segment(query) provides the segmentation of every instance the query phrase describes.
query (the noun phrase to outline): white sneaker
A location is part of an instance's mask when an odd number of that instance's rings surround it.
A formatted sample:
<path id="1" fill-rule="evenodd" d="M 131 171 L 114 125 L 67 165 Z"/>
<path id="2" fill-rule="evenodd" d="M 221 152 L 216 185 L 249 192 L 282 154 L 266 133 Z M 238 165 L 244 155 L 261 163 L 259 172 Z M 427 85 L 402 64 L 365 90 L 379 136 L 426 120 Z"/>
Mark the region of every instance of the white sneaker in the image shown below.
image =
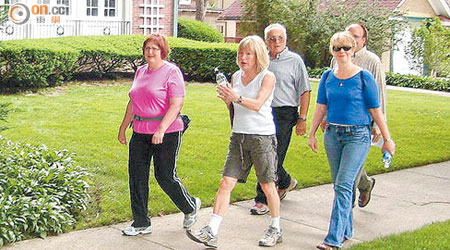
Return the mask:
<path id="1" fill-rule="evenodd" d="M 130 226 L 122 230 L 122 232 L 124 235 L 131 236 L 135 236 L 139 234 L 151 234 L 152 232 L 152 227 L 151 225 L 147 227 L 136 227 Z"/>
<path id="2" fill-rule="evenodd" d="M 271 226 L 269 226 L 269 227 L 265 232 L 264 236 L 260 239 L 259 244 L 259 246 L 265 246 L 269 247 L 273 246 L 278 243 L 281 243 L 282 241 L 282 234 L 281 230 L 279 233 L 277 229 Z"/>
<path id="3" fill-rule="evenodd" d="M 195 207 L 193 212 L 189 214 L 185 214 L 185 217 L 183 223 L 183 228 L 187 229 L 194 225 L 197 220 L 197 212 L 200 210 L 201 206 L 201 201 L 199 198 L 195 197 Z"/>

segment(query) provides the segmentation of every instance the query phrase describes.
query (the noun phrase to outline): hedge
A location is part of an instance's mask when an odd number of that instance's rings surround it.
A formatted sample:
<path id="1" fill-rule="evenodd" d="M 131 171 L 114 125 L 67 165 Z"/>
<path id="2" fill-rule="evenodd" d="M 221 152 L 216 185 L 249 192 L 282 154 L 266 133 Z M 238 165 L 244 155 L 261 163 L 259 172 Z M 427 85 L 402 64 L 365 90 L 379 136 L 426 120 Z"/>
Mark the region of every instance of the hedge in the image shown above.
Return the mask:
<path id="1" fill-rule="evenodd" d="M 87 179 L 89 175 L 83 168 L 75 164 L 72 154 L 65 150 L 51 150 L 44 146 L 34 146 L 26 144 L 13 143 L 0 136 L 0 246 L 32 236 L 45 237 L 49 234 L 57 234 L 62 233 L 64 229 L 74 224 L 76 218 L 86 207 L 89 197 L 87 193 L 88 186 Z"/>
<path id="2" fill-rule="evenodd" d="M 224 39 L 222 35 L 218 30 L 206 23 L 191 19 L 178 18 L 178 37 L 190 39 L 198 41 L 211 42 L 224 42 Z"/>
<path id="3" fill-rule="evenodd" d="M 431 90 L 440 91 L 450 92 L 450 79 L 442 78 L 434 78 L 426 76 L 409 75 L 405 75 L 396 73 L 386 72 L 386 84 L 388 85 L 414 88 Z M 328 69 L 327 67 L 323 68 L 314 68 L 316 69 L 307 68 L 309 77 L 313 78 L 320 79 L 324 71 Z"/>
<path id="4" fill-rule="evenodd" d="M 59 85 L 64 81 L 69 80 L 75 75 L 90 72 L 102 76 L 112 72 L 135 71 L 138 66 L 145 63 L 142 56 L 142 43 L 146 37 L 141 35 L 124 35 L 120 36 L 84 36 L 42 39 L 28 39 L 4 42 L 0 43 L 0 89 L 29 88 L 38 88 Z M 228 73 L 232 73 L 238 69 L 235 60 L 237 45 L 225 43 L 208 43 L 179 38 L 169 37 L 169 43 L 172 50 L 169 59 L 177 64 L 186 74 L 188 81 L 192 80 L 201 82 L 214 80 L 213 68 L 218 66 Z"/>
<path id="5" fill-rule="evenodd" d="M 450 79 L 440 78 L 434 78 L 426 76 L 406 75 L 399 74 L 387 72 L 386 75 L 386 80 L 387 84 L 395 86 L 415 88 L 431 90 L 440 91 L 450 92 Z"/>

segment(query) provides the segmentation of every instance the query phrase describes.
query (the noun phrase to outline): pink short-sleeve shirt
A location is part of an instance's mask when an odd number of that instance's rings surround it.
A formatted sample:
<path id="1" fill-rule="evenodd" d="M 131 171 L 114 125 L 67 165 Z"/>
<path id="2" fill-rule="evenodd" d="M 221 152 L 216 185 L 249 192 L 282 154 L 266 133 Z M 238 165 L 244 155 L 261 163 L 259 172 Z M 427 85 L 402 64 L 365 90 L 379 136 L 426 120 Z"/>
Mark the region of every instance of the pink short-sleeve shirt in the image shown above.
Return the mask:
<path id="1" fill-rule="evenodd" d="M 183 77 L 181 71 L 176 65 L 166 62 L 164 62 L 163 66 L 154 70 L 149 70 L 147 64 L 138 68 L 131 88 L 129 94 L 131 101 L 133 114 L 137 115 L 144 118 L 164 116 L 169 108 L 170 98 L 183 97 L 185 96 L 185 86 Z M 133 120 L 133 130 L 138 133 L 149 134 L 154 134 L 157 130 L 161 121 L 141 121 Z M 168 128 L 165 133 L 177 132 L 178 131 L 183 131 L 184 125 L 181 119 L 177 118 Z"/>

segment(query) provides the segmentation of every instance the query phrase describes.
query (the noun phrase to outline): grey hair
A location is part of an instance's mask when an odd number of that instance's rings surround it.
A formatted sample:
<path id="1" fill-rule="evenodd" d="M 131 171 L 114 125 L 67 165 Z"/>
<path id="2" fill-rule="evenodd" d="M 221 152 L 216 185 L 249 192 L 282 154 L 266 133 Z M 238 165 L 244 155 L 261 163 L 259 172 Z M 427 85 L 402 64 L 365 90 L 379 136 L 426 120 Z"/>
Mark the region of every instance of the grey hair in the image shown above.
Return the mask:
<path id="1" fill-rule="evenodd" d="M 264 29 L 264 37 L 266 41 L 268 37 L 267 37 L 269 32 L 274 29 L 277 29 L 282 30 L 283 34 L 285 39 L 287 39 L 287 34 L 286 29 L 282 24 L 278 23 L 273 23 L 275 24 L 271 24 Z"/>

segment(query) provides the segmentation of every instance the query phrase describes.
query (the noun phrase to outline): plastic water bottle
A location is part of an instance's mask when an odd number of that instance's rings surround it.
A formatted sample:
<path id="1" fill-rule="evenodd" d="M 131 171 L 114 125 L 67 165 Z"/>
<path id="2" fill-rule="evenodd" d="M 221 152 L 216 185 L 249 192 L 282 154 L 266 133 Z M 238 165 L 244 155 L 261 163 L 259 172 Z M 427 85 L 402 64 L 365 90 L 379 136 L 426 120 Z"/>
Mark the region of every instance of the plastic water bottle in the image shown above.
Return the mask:
<path id="1" fill-rule="evenodd" d="M 392 155 L 388 151 L 384 150 L 382 156 L 382 161 L 384 165 L 385 168 L 389 168 L 392 160 Z"/>
<path id="2" fill-rule="evenodd" d="M 219 85 L 227 85 L 229 83 L 226 77 L 222 71 L 217 67 L 214 70 L 214 71 L 216 75 L 216 83 Z"/>

